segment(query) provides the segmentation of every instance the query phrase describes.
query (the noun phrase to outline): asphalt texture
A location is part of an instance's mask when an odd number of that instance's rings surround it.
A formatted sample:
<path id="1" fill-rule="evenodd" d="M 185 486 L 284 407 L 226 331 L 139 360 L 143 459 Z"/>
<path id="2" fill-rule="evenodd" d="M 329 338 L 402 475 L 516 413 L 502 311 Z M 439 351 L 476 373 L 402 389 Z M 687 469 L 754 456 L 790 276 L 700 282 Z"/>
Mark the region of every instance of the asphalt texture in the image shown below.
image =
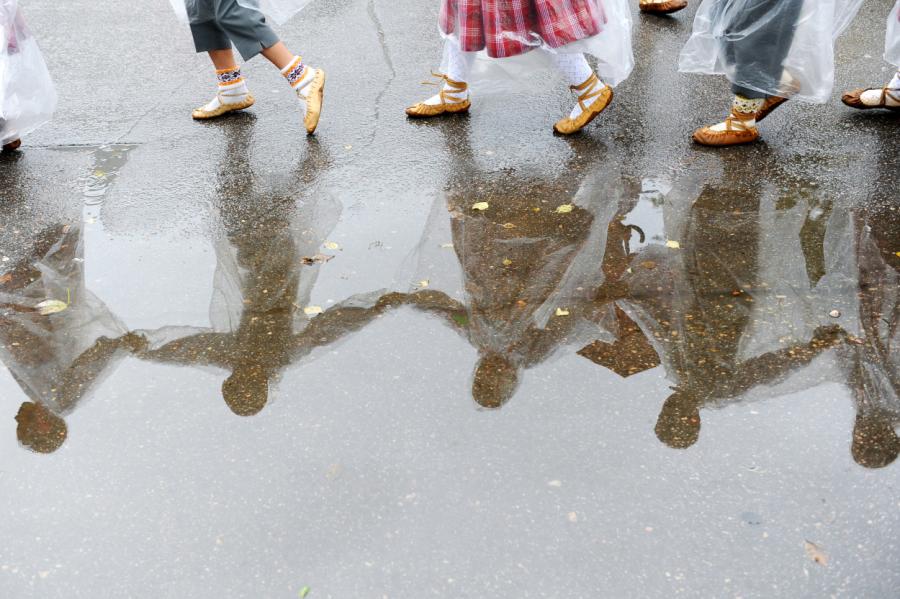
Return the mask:
<path id="1" fill-rule="evenodd" d="M 563 82 L 545 73 L 507 94 L 475 88 L 470 116 L 431 122 L 409 122 L 402 109 L 434 92 L 420 83 L 441 63 L 435 1 L 319 0 L 279 30 L 289 47 L 329 73 L 319 133 L 307 139 L 295 100 L 276 71 L 259 57 L 244 67 L 258 104 L 245 113 L 209 123 L 192 122 L 189 111 L 211 97 L 211 69 L 167 4 L 32 0 L 23 5 L 61 94 L 55 120 L 26 139 L 22 151 L 0 157 L 0 542 L 0 596 L 12 598 L 314 598 L 893 597 L 900 586 L 900 315 L 900 122 L 895 114 L 853 111 L 838 102 L 842 90 L 882 84 L 892 71 L 881 59 L 888 0 L 869 1 L 838 45 L 836 91 L 827 105 L 787 103 L 760 125 L 763 142 L 717 151 L 692 145 L 691 130 L 724 117 L 730 97 L 725 79 L 677 74 L 676 63 L 698 3 L 667 19 L 635 15 L 636 72 L 617 89 L 613 105 L 581 135 L 561 139 L 550 131 L 573 101 Z"/>

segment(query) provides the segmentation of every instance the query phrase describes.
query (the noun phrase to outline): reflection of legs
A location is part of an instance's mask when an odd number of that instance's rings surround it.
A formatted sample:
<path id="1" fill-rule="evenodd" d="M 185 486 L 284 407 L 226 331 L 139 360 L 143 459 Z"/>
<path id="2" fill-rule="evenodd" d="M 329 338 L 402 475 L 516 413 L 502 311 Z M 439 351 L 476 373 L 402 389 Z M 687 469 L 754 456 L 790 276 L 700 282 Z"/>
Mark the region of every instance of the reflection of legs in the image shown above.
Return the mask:
<path id="1" fill-rule="evenodd" d="M 562 134 L 571 134 L 579 131 L 600 114 L 610 103 L 613 95 L 611 87 L 603 83 L 596 75 L 583 54 L 575 53 L 551 52 L 550 56 L 560 73 L 565 77 L 571 88 L 578 96 L 578 101 L 567 118 L 560 120 L 554 127 L 555 131 Z"/>
<path id="2" fill-rule="evenodd" d="M 465 112 L 469 109 L 470 105 L 468 86 L 468 81 L 476 56 L 476 52 L 463 52 L 455 41 L 447 40 L 445 44 L 444 53 L 447 66 L 447 73 L 441 77 L 444 83 L 440 92 L 423 102 L 407 108 L 406 112 L 410 117 L 423 118 Z"/>

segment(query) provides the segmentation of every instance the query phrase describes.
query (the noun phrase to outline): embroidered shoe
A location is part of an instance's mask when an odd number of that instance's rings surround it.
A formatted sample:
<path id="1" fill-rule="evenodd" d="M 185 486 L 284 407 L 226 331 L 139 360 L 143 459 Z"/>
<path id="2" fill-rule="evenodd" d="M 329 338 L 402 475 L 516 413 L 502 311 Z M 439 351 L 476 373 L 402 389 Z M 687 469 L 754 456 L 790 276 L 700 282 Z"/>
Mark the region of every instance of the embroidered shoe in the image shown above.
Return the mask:
<path id="1" fill-rule="evenodd" d="M 725 127 L 722 131 L 715 130 L 713 126 L 700 128 L 694 132 L 692 139 L 697 143 L 704 146 L 719 147 L 746 144 L 756 141 L 759 137 L 758 129 L 754 126 L 745 124 L 755 119 L 755 113 L 741 113 L 733 111 L 724 121 Z"/>
<path id="2" fill-rule="evenodd" d="M 599 80 L 595 73 L 581 85 L 569 87 L 576 92 L 583 92 L 578 98 L 578 102 L 581 108 L 581 112 L 577 118 L 566 117 L 557 122 L 554 126 L 554 132 L 563 135 L 570 135 L 580 131 L 604 111 L 614 98 L 613 89 L 608 85 L 598 88 Z"/>
<path id="3" fill-rule="evenodd" d="M 303 88 L 297 92 L 299 98 L 306 103 L 306 108 L 304 118 L 304 124 L 308 135 L 312 135 L 315 131 L 320 120 L 323 104 L 326 79 L 326 74 L 324 70 L 320 69 L 314 69 L 315 73 L 311 82 Z"/>
<path id="4" fill-rule="evenodd" d="M 468 85 L 464 82 L 455 81 L 443 74 L 432 73 L 432 75 L 444 81 L 444 85 L 438 95 L 439 102 L 431 104 L 425 102 L 421 102 L 407 108 L 405 112 L 410 118 L 429 118 L 449 114 L 458 114 L 468 112 L 471 106 L 468 94 Z"/>
<path id="5" fill-rule="evenodd" d="M 252 106 L 256 102 L 250 93 L 244 93 L 239 96 L 235 95 L 230 96 L 224 92 L 220 91 L 212 101 L 205 105 L 196 109 L 192 113 L 192 118 L 196 120 L 207 120 L 216 118 L 232 112 L 243 110 Z"/>

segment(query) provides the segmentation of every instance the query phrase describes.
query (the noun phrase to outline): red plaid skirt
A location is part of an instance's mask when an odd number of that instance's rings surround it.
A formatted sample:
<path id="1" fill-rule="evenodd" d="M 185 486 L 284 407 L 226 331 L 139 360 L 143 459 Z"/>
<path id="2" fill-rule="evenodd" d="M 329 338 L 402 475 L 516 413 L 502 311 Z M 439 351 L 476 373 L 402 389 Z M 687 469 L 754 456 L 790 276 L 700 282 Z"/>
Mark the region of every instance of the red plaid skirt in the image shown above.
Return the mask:
<path id="1" fill-rule="evenodd" d="M 525 52 L 543 44 L 555 48 L 596 35 L 602 31 L 606 18 L 600 0 L 443 0 L 440 15 L 440 28 L 444 33 L 459 38 L 461 51 L 470 52 L 486 49 L 489 56 L 496 58 L 514 56 Z"/>

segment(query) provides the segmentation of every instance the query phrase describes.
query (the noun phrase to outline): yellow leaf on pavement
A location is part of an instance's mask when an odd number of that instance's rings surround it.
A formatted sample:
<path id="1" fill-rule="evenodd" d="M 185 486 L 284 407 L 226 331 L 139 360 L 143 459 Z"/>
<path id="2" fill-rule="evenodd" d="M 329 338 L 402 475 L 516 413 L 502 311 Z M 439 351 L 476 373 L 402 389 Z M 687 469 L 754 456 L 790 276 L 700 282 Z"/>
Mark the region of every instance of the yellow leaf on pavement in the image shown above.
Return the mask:
<path id="1" fill-rule="evenodd" d="M 666 245 L 666 247 L 673 249 L 680 249 L 680 243 L 677 241 L 671 240 L 667 240 Z"/>
<path id="2" fill-rule="evenodd" d="M 486 210 L 489 208 L 489 204 L 486 202 L 476 202 L 478 203 L 473 204 L 472 208 L 475 210 L 482 211 Z"/>
<path id="3" fill-rule="evenodd" d="M 568 310 L 561 308 L 557 308 L 555 313 L 557 317 L 569 316 L 570 312 Z"/>
<path id="4" fill-rule="evenodd" d="M 330 241 L 327 241 L 322 245 L 326 248 L 330 250 L 337 250 L 341 249 L 341 247 L 338 243 Z"/>
<path id="5" fill-rule="evenodd" d="M 69 308 L 67 303 L 57 300 L 46 300 L 39 303 L 36 307 L 41 315 L 49 315 L 61 312 Z"/>
<path id="6" fill-rule="evenodd" d="M 317 315 L 323 313 L 323 308 L 319 306 L 308 306 L 303 309 L 304 313 L 309 316 Z"/>
<path id="7" fill-rule="evenodd" d="M 558 206 L 555 211 L 556 213 L 560 214 L 569 213 L 573 211 L 574 207 L 572 204 L 564 204 L 559 206 Z"/>

